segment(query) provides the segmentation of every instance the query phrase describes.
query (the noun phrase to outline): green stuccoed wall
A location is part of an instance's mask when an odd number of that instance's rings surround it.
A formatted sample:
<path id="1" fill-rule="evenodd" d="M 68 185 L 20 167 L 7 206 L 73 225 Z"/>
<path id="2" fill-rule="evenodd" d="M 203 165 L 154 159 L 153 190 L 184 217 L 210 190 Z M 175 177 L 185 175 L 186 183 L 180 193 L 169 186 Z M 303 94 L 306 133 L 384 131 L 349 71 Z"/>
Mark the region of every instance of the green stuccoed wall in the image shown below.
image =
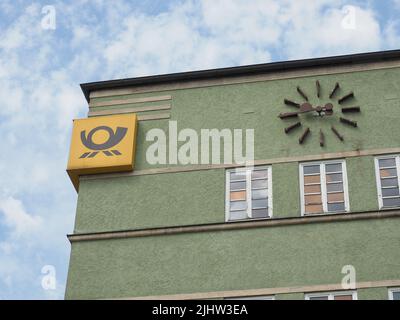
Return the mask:
<path id="1" fill-rule="evenodd" d="M 378 200 L 376 183 L 375 170 L 374 157 L 369 156 L 365 157 L 347 158 L 346 163 L 348 174 L 348 182 L 349 192 L 350 210 L 354 212 L 377 210 L 378 208 Z"/>
<path id="2" fill-rule="evenodd" d="M 296 226 L 186 234 L 74 243 L 72 250 L 68 283 L 67 298 L 118 298 L 123 297 L 247 289 L 282 287 L 325 284 L 340 284 L 343 277 L 341 270 L 344 265 L 353 265 L 356 270 L 356 280 L 361 282 L 400 278 L 400 241 L 399 237 L 400 219 L 381 219 L 376 220 L 300 225 Z M 366 299 L 377 295 L 366 294 Z"/>
<path id="3" fill-rule="evenodd" d="M 359 301 L 360 300 L 387 300 L 388 298 L 388 289 L 384 287 L 379 287 L 381 288 L 371 288 L 359 289 L 357 292 Z"/>
<path id="4" fill-rule="evenodd" d="M 82 181 L 80 185 L 75 233 L 81 233 L 149 228 L 153 227 L 174 226 L 196 224 L 220 223 L 225 221 L 225 169 L 220 169 L 151 175 Z M 374 165 L 374 157 L 367 157 L 346 158 L 349 189 L 350 210 L 354 212 L 378 210 L 378 205 Z M 299 217 L 300 213 L 299 164 L 295 163 L 273 164 L 272 169 L 273 191 L 273 218 Z"/>
<path id="5" fill-rule="evenodd" d="M 299 169 L 297 163 L 289 163 L 287 164 L 276 164 L 272 166 L 273 200 L 273 214 L 274 218 L 282 218 L 298 216 L 300 215 L 300 189 L 292 186 L 299 186 Z"/>
<path id="6" fill-rule="evenodd" d="M 85 181 L 80 184 L 80 190 L 78 202 L 78 212 L 82 213 L 77 216 L 75 232 L 80 233 L 144 228 L 220 222 L 224 222 L 225 190 L 225 174 L 223 170 L 209 170 L 184 173 L 151 175 L 111 179 Z"/>
<path id="7" fill-rule="evenodd" d="M 66 298 L 105 298 L 263 288 L 340 283 L 342 266 L 348 264 L 356 266 L 358 281 L 374 281 L 400 278 L 400 219 L 387 219 L 317 224 L 243 230 L 100 241 L 74 242 L 72 248 Z M 191 128 L 196 130 L 217 128 L 244 129 L 253 128 L 255 133 L 255 159 L 259 160 L 337 152 L 400 147 L 400 68 L 388 69 L 229 85 L 118 96 L 119 99 L 170 94 L 172 98 L 171 120 L 178 121 L 178 129 Z M 81 181 L 78 200 L 74 233 L 83 233 L 151 228 L 156 227 L 217 223 L 225 222 L 225 169 L 211 169 L 198 171 L 137 176 Z M 329 102 L 328 95 L 337 80 L 342 88 L 337 98 L 353 90 L 356 98 L 345 106 L 360 105 L 363 111 L 359 114 L 344 115 L 358 122 L 359 128 L 354 128 L 338 123 L 339 109 L 336 102 L 333 116 L 320 119 L 303 118 L 303 127 L 287 135 L 283 134 L 283 128 L 298 120 L 279 120 L 277 114 L 296 110 L 283 104 L 284 97 L 302 103 L 296 89 L 297 84 L 308 94 L 313 104 Z M 346 159 L 349 189 L 350 208 L 353 212 L 378 210 L 374 165 L 374 156 L 363 156 Z M 273 194 L 273 218 L 300 217 L 299 162 L 272 164 Z M 151 165 L 146 162 L 145 153 L 151 142 L 145 142 L 146 133 L 153 128 L 160 128 L 168 133 L 168 119 L 139 122 L 135 171 L 173 165 Z M 368 299 L 386 298 L 387 289 L 378 288 L 361 290 L 358 297 Z M 305 126 L 311 127 L 312 133 L 304 145 L 299 145 L 298 138 Z M 332 124 L 345 136 L 345 142 L 340 142 L 329 129 Z M 319 146 L 318 133 L 321 127 L 325 131 L 326 145 L 323 149 Z M 315 94 L 315 80 L 321 81 L 322 99 L 318 101 Z M 277 296 L 283 298 L 304 298 L 303 294 Z M 91 99 L 92 101 L 111 100 L 115 97 Z M 91 110 L 106 110 L 114 107 L 98 107 Z"/>
<path id="8" fill-rule="evenodd" d="M 121 96 L 117 99 L 146 96 L 172 94 L 171 120 L 177 121 L 178 129 L 191 128 L 196 130 L 218 128 L 244 129 L 253 128 L 255 133 L 255 160 L 336 152 L 398 147 L 400 143 L 400 100 L 398 82 L 400 68 L 360 72 L 220 86 Z M 224 169 L 192 172 L 89 181 L 81 181 L 76 220 L 75 232 L 88 232 L 218 222 L 224 221 L 224 190 L 225 186 Z M 338 122 L 338 103 L 334 116 L 302 121 L 316 133 L 321 128 L 325 129 L 326 147 L 319 147 L 317 134 L 312 134 L 303 146 L 297 143 L 302 129 L 285 136 L 282 129 L 297 120 L 281 120 L 276 116 L 281 112 L 296 110 L 282 104 L 285 97 L 297 101 L 302 101 L 295 88 L 299 84 L 313 103 L 330 101 L 328 95 L 337 80 L 342 85 L 337 97 L 354 90 L 356 98 L 345 106 L 360 105 L 363 112 L 345 116 L 358 121 L 359 128 L 348 127 Z M 373 157 L 347 158 L 350 196 L 350 207 L 353 212 L 378 209 Z M 274 217 L 286 217 L 299 215 L 298 163 L 273 164 L 273 193 Z M 145 141 L 146 133 L 153 128 L 161 128 L 168 134 L 168 120 L 141 121 L 138 130 L 138 139 L 135 170 L 174 166 L 170 165 L 151 165 L 147 163 L 145 153 L 151 142 Z M 345 143 L 341 142 L 329 131 L 332 123 L 345 137 Z M 315 95 L 315 82 L 318 78 L 321 84 L 323 94 L 319 102 Z M 95 101 L 114 99 L 112 97 L 92 99 Z M 188 203 L 192 204 L 188 215 Z M 112 213 L 118 211 L 118 219 Z"/>
<path id="9" fill-rule="evenodd" d="M 253 128 L 255 133 L 255 159 L 268 159 L 343 151 L 398 147 L 400 142 L 400 88 L 398 82 L 400 75 L 400 69 L 380 70 L 270 81 L 179 90 L 151 94 L 156 95 L 172 94 L 171 120 L 178 121 L 178 129 L 191 128 L 196 130 L 217 128 L 244 129 Z M 342 115 L 337 103 L 337 98 L 333 100 L 335 112 L 333 116 L 319 119 L 314 117 L 302 117 L 303 128 L 298 128 L 287 136 L 282 132 L 285 127 L 297 121 L 292 119 L 281 120 L 277 117 L 280 112 L 296 111 L 298 109 L 285 106 L 282 99 L 287 98 L 299 102 L 303 101 L 295 89 L 298 84 L 306 92 L 314 105 L 329 102 L 328 95 L 337 80 L 342 88 L 336 96 L 340 97 L 349 92 L 354 91 L 356 99 L 346 102 L 344 106 L 360 105 L 363 111 L 359 114 L 349 114 L 344 116 L 359 122 L 359 127 L 355 128 L 339 123 L 338 118 Z M 166 165 L 149 165 L 145 158 L 145 151 L 152 142 L 145 142 L 146 131 L 155 127 L 168 132 L 168 120 L 141 121 L 139 126 L 136 165 L 137 170 L 148 168 L 161 167 Z M 304 145 L 299 145 L 298 138 L 307 125 L 312 131 L 311 135 Z M 344 135 L 346 141 L 340 142 L 329 129 L 332 124 Z M 322 97 L 319 101 L 315 96 L 315 82 L 318 78 L 322 87 Z M 326 147 L 320 148 L 318 133 L 321 127 L 325 131 Z M 137 94 L 124 97 L 150 96 L 150 94 Z"/>

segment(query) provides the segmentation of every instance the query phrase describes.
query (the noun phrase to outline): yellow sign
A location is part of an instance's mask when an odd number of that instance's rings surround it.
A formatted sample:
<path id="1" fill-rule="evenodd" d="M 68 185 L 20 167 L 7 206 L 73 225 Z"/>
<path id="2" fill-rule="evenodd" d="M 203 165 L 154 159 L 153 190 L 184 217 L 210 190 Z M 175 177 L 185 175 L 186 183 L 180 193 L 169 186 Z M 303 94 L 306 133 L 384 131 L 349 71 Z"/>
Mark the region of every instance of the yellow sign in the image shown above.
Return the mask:
<path id="1" fill-rule="evenodd" d="M 74 120 L 68 165 L 67 171 L 76 190 L 78 191 L 79 185 L 79 176 L 81 175 L 125 171 L 132 171 L 134 166 L 135 151 L 137 130 L 137 116 L 133 114 L 105 116 Z"/>

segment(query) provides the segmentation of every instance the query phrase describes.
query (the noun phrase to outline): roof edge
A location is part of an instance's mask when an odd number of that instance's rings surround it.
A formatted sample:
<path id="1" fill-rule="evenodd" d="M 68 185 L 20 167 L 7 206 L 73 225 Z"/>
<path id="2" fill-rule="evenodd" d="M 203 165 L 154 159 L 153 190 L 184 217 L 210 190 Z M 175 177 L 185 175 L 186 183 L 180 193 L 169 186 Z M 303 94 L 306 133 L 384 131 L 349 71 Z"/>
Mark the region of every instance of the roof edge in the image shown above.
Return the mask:
<path id="1" fill-rule="evenodd" d="M 350 64 L 359 64 L 371 62 L 392 60 L 395 59 L 400 59 L 400 50 L 390 50 L 386 51 L 382 51 L 362 53 L 306 59 L 283 61 L 259 64 L 231 67 L 193 71 L 147 76 L 121 79 L 92 82 L 80 84 L 81 88 L 86 99 L 89 103 L 90 97 L 90 92 L 100 90 L 121 88 L 130 86 L 149 85 L 158 84 L 175 81 L 179 81 L 202 80 L 211 78 L 232 77 L 237 76 L 252 75 L 271 72 L 292 70 L 305 68 L 327 66 Z"/>

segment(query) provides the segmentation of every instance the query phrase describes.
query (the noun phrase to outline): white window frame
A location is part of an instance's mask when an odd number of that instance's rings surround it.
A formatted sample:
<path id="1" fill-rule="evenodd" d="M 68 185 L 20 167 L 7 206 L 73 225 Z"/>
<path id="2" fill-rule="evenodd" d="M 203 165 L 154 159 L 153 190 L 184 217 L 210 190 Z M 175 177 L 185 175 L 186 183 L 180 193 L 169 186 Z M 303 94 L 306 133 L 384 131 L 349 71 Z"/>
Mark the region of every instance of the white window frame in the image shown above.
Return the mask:
<path id="1" fill-rule="evenodd" d="M 260 220 L 271 219 L 273 216 L 273 203 L 272 198 L 273 194 L 272 189 L 272 166 L 254 166 L 256 167 L 243 168 L 239 168 L 229 169 L 225 171 L 226 180 L 225 191 L 226 198 L 225 199 L 225 222 L 233 222 L 253 220 Z M 267 170 L 268 180 L 268 217 L 262 218 L 252 218 L 252 213 L 251 196 L 252 198 L 251 189 L 251 172 L 259 170 Z M 245 172 L 246 178 L 246 201 L 248 202 L 247 211 L 247 218 L 244 219 L 230 220 L 230 172 Z"/>
<path id="2" fill-rule="evenodd" d="M 312 298 L 324 296 L 328 296 L 328 300 L 334 300 L 334 298 L 335 296 L 352 295 L 352 300 L 358 300 L 357 290 L 352 290 L 350 291 L 339 291 L 323 292 L 315 293 L 305 294 L 305 300 L 310 300 L 310 298 Z"/>
<path id="3" fill-rule="evenodd" d="M 301 216 L 310 216 L 332 214 L 341 214 L 346 213 L 350 211 L 348 184 L 347 172 L 346 161 L 343 159 L 338 159 L 336 160 L 320 161 L 308 162 L 300 163 L 299 168 L 300 184 L 300 188 Z M 325 164 L 336 164 L 341 162 L 342 166 L 342 172 L 344 199 L 345 211 L 328 211 L 327 194 L 326 187 L 326 183 Z M 323 210 L 323 212 L 319 213 L 305 213 L 305 206 L 304 173 L 304 166 L 319 165 L 320 167 L 320 175 L 321 195 Z"/>
<path id="4" fill-rule="evenodd" d="M 383 199 L 381 182 L 380 173 L 379 160 L 389 159 L 391 158 L 395 158 L 396 167 L 399 189 L 400 187 L 400 155 L 394 154 L 391 155 L 388 155 L 375 157 L 375 171 L 377 190 L 379 209 L 382 210 L 389 210 L 395 208 L 399 208 L 398 206 L 392 207 L 384 207 L 383 204 Z M 389 197 L 384 197 L 387 198 L 391 198 Z"/>
<path id="5" fill-rule="evenodd" d="M 388 296 L 389 300 L 394 300 L 393 296 L 393 292 L 394 293 L 400 292 L 400 287 L 396 288 L 389 288 L 388 292 Z"/>

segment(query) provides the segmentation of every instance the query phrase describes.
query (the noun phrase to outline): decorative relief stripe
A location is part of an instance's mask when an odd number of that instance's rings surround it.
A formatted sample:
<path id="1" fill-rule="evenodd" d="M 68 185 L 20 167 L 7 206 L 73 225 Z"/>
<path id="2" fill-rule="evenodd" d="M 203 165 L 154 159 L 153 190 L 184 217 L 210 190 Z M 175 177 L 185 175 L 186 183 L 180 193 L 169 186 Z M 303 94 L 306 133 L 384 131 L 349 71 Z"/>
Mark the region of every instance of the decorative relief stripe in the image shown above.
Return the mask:
<path id="1" fill-rule="evenodd" d="M 98 101 L 90 102 L 89 105 L 90 108 L 107 106 L 122 105 L 139 103 L 150 102 L 156 102 L 160 101 L 171 100 L 173 96 L 169 95 L 166 95 L 162 96 L 143 97 L 137 98 L 123 99 L 104 101 Z"/>
<path id="2" fill-rule="evenodd" d="M 301 286 L 284 287 L 274 288 L 251 289 L 243 290 L 217 291 L 211 292 L 204 292 L 184 294 L 161 295 L 155 296 L 127 297 L 117 299 L 130 300 L 190 300 L 213 299 L 223 298 L 240 297 L 262 296 L 279 294 L 304 293 L 338 291 L 342 291 L 344 290 L 341 284 L 321 284 L 323 285 Z M 381 287 L 396 287 L 400 286 L 400 279 L 395 279 L 393 280 L 385 280 L 375 281 L 357 282 L 354 289 L 378 288 Z"/>
<path id="3" fill-rule="evenodd" d="M 138 115 L 138 121 L 156 120 L 163 119 L 168 119 L 170 118 L 170 114 L 169 112 L 167 113 L 154 114 L 142 115 Z"/>
<path id="4" fill-rule="evenodd" d="M 348 151 L 336 153 L 331 153 L 293 157 L 287 157 L 259 160 L 254 160 L 254 165 L 267 165 L 284 163 L 299 162 L 313 161 L 335 159 L 356 157 L 365 156 L 370 156 L 400 153 L 400 148 L 386 148 L 384 149 L 373 149 L 358 151 Z M 82 180 L 90 180 L 121 177 L 134 176 L 158 174 L 198 171 L 202 170 L 225 169 L 239 167 L 243 167 L 243 165 L 227 164 L 216 164 L 214 165 L 210 164 L 208 165 L 193 165 L 170 167 L 157 168 L 151 169 L 135 170 L 131 172 L 126 172 L 102 174 L 88 175 L 79 177 Z M 152 119 L 140 119 L 145 116 L 139 116 L 139 120 L 154 120 Z"/>
<path id="5" fill-rule="evenodd" d="M 163 119 L 170 119 L 170 113 L 161 113 L 157 114 L 151 114 L 137 115 L 138 121 L 158 120 Z M 102 116 L 109 115 L 109 113 L 105 114 L 106 113 L 98 115 L 98 116 Z M 89 117 L 93 116 L 95 115 L 89 115 Z"/>
<path id="6" fill-rule="evenodd" d="M 147 106 L 131 108 L 127 108 L 111 109 L 107 110 L 91 111 L 88 112 L 88 116 L 112 115 L 115 114 L 133 113 L 144 112 L 154 111 L 163 110 L 170 110 L 172 105 L 168 104 L 163 104 L 165 105 L 151 106 Z"/>
<path id="7" fill-rule="evenodd" d="M 316 76 L 343 73 L 348 73 L 366 71 L 395 68 L 400 67 L 400 60 L 396 61 L 387 61 L 366 63 L 351 65 L 327 67 L 322 67 L 310 68 L 292 71 L 285 71 L 273 72 L 261 75 L 228 77 L 216 79 L 199 80 L 172 82 L 166 84 L 152 85 L 145 85 L 123 88 L 94 91 L 90 92 L 90 98 L 94 98 L 132 94 L 139 93 L 146 93 L 193 88 L 198 88 L 221 85 L 226 85 L 276 80 L 287 79 L 312 77 Z"/>
<path id="8" fill-rule="evenodd" d="M 338 222 L 347 221 L 386 218 L 400 217 L 400 210 L 381 210 L 383 211 L 361 212 L 334 214 L 313 215 L 291 218 L 268 219 L 248 221 L 221 223 L 183 226 L 159 228 L 135 230 L 115 231 L 97 233 L 77 234 L 71 234 L 67 236 L 70 242 L 120 239 L 139 237 L 169 235 L 187 233 L 221 231 L 258 228 L 296 225 L 314 223 Z"/>

